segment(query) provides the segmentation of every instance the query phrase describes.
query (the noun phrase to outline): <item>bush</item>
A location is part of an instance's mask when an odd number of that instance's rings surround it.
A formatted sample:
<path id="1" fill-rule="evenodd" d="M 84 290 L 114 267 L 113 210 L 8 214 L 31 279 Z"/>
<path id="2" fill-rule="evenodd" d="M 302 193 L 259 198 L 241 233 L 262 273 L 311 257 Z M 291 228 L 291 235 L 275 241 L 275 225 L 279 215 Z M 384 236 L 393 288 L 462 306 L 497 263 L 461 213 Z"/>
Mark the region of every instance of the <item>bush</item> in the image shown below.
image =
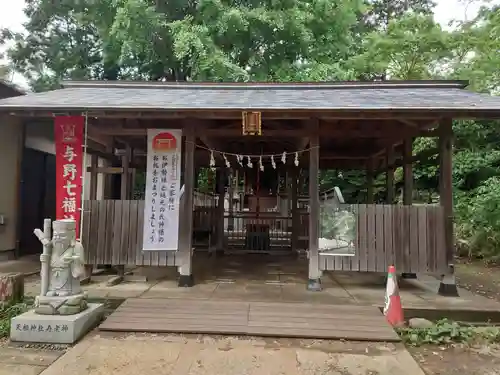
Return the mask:
<path id="1" fill-rule="evenodd" d="M 456 201 L 456 230 L 457 246 L 460 254 L 483 259 L 488 262 L 496 262 L 500 261 L 500 177 L 495 176 L 486 180 L 476 189 L 467 193 L 458 193 L 455 195 Z"/>
<path id="2" fill-rule="evenodd" d="M 8 337 L 10 334 L 11 319 L 14 317 L 19 315 L 27 311 L 30 307 L 27 303 L 23 302 L 24 303 L 19 303 L 11 305 L 0 305 L 0 338 L 4 337 Z"/>

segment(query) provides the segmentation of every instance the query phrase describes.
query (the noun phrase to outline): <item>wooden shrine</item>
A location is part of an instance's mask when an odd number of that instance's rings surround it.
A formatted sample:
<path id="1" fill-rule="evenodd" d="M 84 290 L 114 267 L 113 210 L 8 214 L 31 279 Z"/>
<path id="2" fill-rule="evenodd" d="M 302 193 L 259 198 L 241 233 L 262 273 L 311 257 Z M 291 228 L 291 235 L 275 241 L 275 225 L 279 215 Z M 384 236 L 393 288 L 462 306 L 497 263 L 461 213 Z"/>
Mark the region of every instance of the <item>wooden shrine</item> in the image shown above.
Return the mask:
<path id="1" fill-rule="evenodd" d="M 190 285 L 193 251 L 255 252 L 285 254 L 306 253 L 308 257 L 310 288 L 315 289 L 323 271 L 386 272 L 388 265 L 395 264 L 398 272 L 449 274 L 453 263 L 452 156 L 452 119 L 500 117 L 500 99 L 464 91 L 466 81 L 409 81 L 314 83 L 233 83 L 88 82 L 67 82 L 60 90 L 0 101 L 0 110 L 24 121 L 50 121 L 55 112 L 85 113 L 88 118 L 88 151 L 93 157 L 88 165 L 90 190 L 83 215 L 83 240 L 89 265 L 178 266 L 182 285 Z M 184 187 L 181 203 L 181 223 L 178 251 L 142 251 L 144 202 L 138 187 L 146 166 L 146 134 L 148 129 L 182 129 L 182 164 L 181 183 Z M 353 256 L 338 256 L 321 251 L 319 244 L 321 199 L 318 182 L 320 170 L 341 170 L 360 169 L 366 171 L 365 202 L 344 202 L 353 210 L 355 225 Z M 440 185 L 438 205 L 414 205 L 412 201 L 413 184 L 412 165 L 439 154 Z M 437 148 L 414 156 L 412 144 L 416 137 L 436 137 Z M 394 171 L 401 166 L 403 170 L 402 204 L 395 204 Z M 386 176 L 385 199 L 375 201 L 374 178 L 382 173 Z M 104 199 L 96 200 L 97 174 L 106 174 Z M 247 165 L 246 155 L 251 155 L 252 168 Z M 105 160 L 105 166 L 98 166 L 97 159 Z"/>

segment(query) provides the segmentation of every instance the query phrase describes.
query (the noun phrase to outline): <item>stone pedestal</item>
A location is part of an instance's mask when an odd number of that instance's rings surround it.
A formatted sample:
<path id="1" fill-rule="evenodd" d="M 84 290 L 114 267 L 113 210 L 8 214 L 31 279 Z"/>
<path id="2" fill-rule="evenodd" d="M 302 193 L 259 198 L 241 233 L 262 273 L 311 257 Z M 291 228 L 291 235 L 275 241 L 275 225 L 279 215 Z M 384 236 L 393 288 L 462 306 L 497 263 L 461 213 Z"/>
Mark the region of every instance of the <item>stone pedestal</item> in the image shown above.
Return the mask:
<path id="1" fill-rule="evenodd" d="M 41 315 L 36 313 L 32 310 L 16 317 L 12 318 L 11 325 L 10 339 L 13 341 L 43 343 L 66 344 L 71 344 L 75 342 L 92 329 L 101 321 L 104 311 L 104 304 L 89 303 L 86 309 L 78 314 L 70 315 Z"/>

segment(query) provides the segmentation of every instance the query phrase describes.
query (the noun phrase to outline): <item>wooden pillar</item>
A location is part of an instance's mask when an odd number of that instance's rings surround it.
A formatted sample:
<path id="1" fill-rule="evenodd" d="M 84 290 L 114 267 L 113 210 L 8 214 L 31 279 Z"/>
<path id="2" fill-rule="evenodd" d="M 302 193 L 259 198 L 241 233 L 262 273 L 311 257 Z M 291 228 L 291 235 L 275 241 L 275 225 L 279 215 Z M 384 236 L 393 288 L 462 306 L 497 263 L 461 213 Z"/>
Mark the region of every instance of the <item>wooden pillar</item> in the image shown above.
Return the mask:
<path id="1" fill-rule="evenodd" d="M 122 167 L 121 182 L 121 187 L 120 200 L 126 200 L 130 199 L 129 194 L 130 196 L 129 179 L 129 168 L 131 156 L 131 148 L 127 145 L 125 155 L 122 155 L 121 161 Z"/>
<path id="2" fill-rule="evenodd" d="M 298 186 L 298 168 L 294 168 L 290 171 L 291 183 L 291 208 L 292 224 L 291 239 L 292 251 L 296 252 L 298 249 L 298 241 L 299 227 L 300 223 L 297 208 Z"/>
<path id="3" fill-rule="evenodd" d="M 113 175 L 111 174 L 104 174 L 103 179 L 103 199 L 110 199 L 112 198 L 113 186 Z M 114 153 L 114 146 L 110 145 L 106 147 L 106 153 L 113 155 Z M 111 167 L 113 166 L 110 161 L 104 159 L 104 163 L 103 167 Z"/>
<path id="4" fill-rule="evenodd" d="M 386 204 L 393 204 L 395 196 L 394 185 L 394 174 L 395 170 L 394 165 L 395 160 L 394 159 L 394 150 L 393 146 L 389 146 L 386 151 L 386 168 L 387 166 L 386 175 Z"/>
<path id="5" fill-rule="evenodd" d="M 135 188 L 137 172 L 137 167 L 135 164 L 135 167 L 130 169 L 129 186 L 129 199 L 133 199 L 134 197 Z M 130 164 L 133 164 L 134 160 L 134 149 L 131 149 L 130 156 Z"/>
<path id="6" fill-rule="evenodd" d="M 216 174 L 218 191 L 217 220 L 217 252 L 224 253 L 224 211 L 225 191 L 224 187 L 225 183 L 225 170 L 219 169 Z"/>
<path id="7" fill-rule="evenodd" d="M 373 204 L 374 200 L 374 163 L 372 159 L 368 159 L 367 163 L 366 174 L 366 186 L 367 192 L 366 203 L 369 204 Z"/>
<path id="8" fill-rule="evenodd" d="M 458 291 L 454 275 L 454 245 L 453 222 L 453 198 L 452 175 L 453 134 L 452 125 L 452 119 L 445 119 L 440 123 L 439 132 L 439 138 L 440 174 L 439 178 L 440 204 L 443 208 L 444 214 L 444 222 L 445 248 L 437 251 L 444 251 L 446 261 L 448 265 L 448 273 L 443 276 L 438 293 L 444 296 L 458 296 Z"/>
<path id="9" fill-rule="evenodd" d="M 98 164 L 98 156 L 93 154 L 91 156 L 90 170 L 89 177 L 90 175 L 89 184 L 89 200 L 92 201 L 97 199 L 98 174 L 97 172 Z M 85 264 L 84 266 L 85 272 L 85 277 L 81 280 L 81 284 L 86 284 L 90 282 L 93 271 L 93 264 Z M 92 208 L 87 206 L 84 210 L 89 210 Z M 83 214 L 82 217 L 86 217 Z M 90 218 L 90 215 L 86 216 Z M 89 223 L 86 224 L 89 225 Z"/>
<path id="10" fill-rule="evenodd" d="M 403 191 L 403 205 L 412 205 L 413 195 L 413 167 L 412 163 L 413 149 L 413 139 L 409 138 L 403 142 L 403 184 L 404 182 Z M 414 273 L 402 273 L 402 277 L 406 279 L 416 279 L 417 275 Z M 411 251 L 408 249 L 400 249 L 403 251 Z"/>
<path id="11" fill-rule="evenodd" d="M 319 267 L 319 182 L 319 146 L 318 125 L 316 121 L 314 129 L 314 134 L 310 139 L 309 164 L 309 250 L 309 268 L 307 289 L 313 291 L 317 291 L 321 290 L 321 271 Z"/>
<path id="12" fill-rule="evenodd" d="M 403 205 L 412 205 L 413 187 L 413 176 L 412 155 L 412 151 L 413 139 L 408 139 L 403 142 L 403 177 L 404 181 L 403 196 Z"/>
<path id="13" fill-rule="evenodd" d="M 178 269 L 180 274 L 178 284 L 181 287 L 189 287 L 193 286 L 192 264 L 192 248 L 193 226 L 193 201 L 195 180 L 194 165 L 194 160 L 195 144 L 196 138 L 194 132 L 193 124 L 187 123 L 183 131 L 185 138 L 184 157 L 183 160 L 184 164 L 183 173 L 184 192 L 181 198 L 182 221 L 180 223 L 179 248 L 177 256 L 180 256 L 181 260 Z"/>
<path id="14" fill-rule="evenodd" d="M 228 229 L 233 230 L 234 230 L 234 220 L 233 216 L 234 210 L 233 200 L 234 192 L 234 179 L 232 170 L 230 170 L 228 174 L 229 174 L 229 178 L 228 179 L 229 183 L 228 188 L 228 202 L 229 206 L 228 208 L 229 214 L 228 225 Z"/>

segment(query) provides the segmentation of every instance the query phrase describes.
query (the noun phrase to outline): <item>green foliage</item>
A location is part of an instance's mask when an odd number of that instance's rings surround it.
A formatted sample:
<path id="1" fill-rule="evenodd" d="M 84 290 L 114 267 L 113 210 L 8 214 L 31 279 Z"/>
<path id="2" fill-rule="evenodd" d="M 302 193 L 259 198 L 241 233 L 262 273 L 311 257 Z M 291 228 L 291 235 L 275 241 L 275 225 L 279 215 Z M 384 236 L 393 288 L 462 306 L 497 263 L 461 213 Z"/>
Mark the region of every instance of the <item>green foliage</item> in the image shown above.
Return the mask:
<path id="1" fill-rule="evenodd" d="M 470 343 L 474 341 L 479 341 L 491 343 L 496 343 L 500 342 L 500 329 L 497 327 L 476 327 L 462 324 L 445 319 L 442 319 L 430 328 L 401 328 L 397 330 L 405 343 L 415 346 L 419 346 L 424 344 L 445 345 L 455 343 Z"/>
<path id="2" fill-rule="evenodd" d="M 16 316 L 20 315 L 28 310 L 30 306 L 26 303 L 19 303 L 11 305 L 4 304 L 4 305 L 0 304 L 0 338 L 7 337 L 10 335 L 11 319 Z"/>

